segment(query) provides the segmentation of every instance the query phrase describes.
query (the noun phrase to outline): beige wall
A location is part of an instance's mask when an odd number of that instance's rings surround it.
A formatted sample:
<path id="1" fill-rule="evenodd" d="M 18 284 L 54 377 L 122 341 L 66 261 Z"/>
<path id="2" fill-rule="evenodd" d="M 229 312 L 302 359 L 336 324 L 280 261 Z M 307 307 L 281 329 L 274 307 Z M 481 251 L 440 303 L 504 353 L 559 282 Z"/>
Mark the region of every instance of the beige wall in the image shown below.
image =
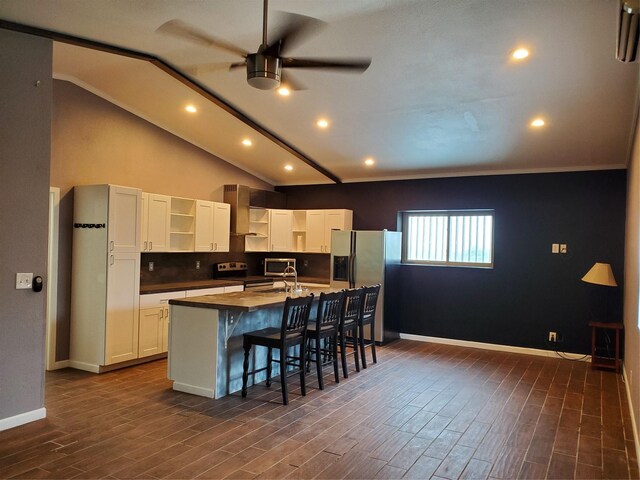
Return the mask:
<path id="1" fill-rule="evenodd" d="M 640 285 L 639 281 L 640 241 L 640 122 L 637 123 L 635 135 L 635 139 L 628 171 L 627 206 L 625 261 L 624 296 L 625 354 L 624 367 L 627 379 L 627 388 L 629 389 L 632 406 L 632 413 L 635 421 L 636 449 L 638 449 L 637 427 L 640 420 L 640 333 L 638 325 L 639 319 L 639 293 Z"/>
<path id="2" fill-rule="evenodd" d="M 56 360 L 68 359 L 70 292 L 70 281 L 73 193 L 73 185 L 110 183 L 140 188 L 144 191 L 193 198 L 219 201 L 223 200 L 223 185 L 238 183 L 257 188 L 272 190 L 272 186 L 251 175 L 126 111 L 68 82 L 54 80 L 53 89 L 52 150 L 51 159 L 51 186 L 60 187 L 60 223 L 59 266 Z"/>

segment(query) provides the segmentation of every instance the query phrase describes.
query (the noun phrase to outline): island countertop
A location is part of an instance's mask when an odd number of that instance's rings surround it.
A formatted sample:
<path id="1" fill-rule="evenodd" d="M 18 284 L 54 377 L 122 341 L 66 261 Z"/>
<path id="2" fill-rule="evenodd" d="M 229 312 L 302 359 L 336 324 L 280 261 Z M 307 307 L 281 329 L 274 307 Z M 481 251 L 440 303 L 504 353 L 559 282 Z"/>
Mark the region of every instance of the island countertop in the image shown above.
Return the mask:
<path id="1" fill-rule="evenodd" d="M 282 288 L 274 288 L 274 289 L 263 291 L 254 291 L 232 292 L 223 294 L 205 295 L 183 299 L 173 299 L 168 301 L 171 305 L 222 310 L 233 310 L 245 312 L 252 312 L 263 309 L 276 307 L 284 305 L 287 296 Z M 301 295 L 304 296 L 313 293 L 317 298 L 322 292 L 326 293 L 338 290 L 327 287 L 311 287 L 304 290 Z"/>

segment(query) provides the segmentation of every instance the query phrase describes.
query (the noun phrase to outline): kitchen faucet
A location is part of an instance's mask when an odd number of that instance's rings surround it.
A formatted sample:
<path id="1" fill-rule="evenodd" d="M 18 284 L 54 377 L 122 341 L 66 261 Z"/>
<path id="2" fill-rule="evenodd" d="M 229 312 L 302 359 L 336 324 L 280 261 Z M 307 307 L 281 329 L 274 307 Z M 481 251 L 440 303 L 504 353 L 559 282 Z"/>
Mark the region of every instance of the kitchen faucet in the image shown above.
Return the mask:
<path id="1" fill-rule="evenodd" d="M 292 265 L 288 265 L 285 269 L 283 273 L 283 280 L 285 284 L 285 290 L 289 290 L 289 285 L 285 279 L 284 281 L 284 277 L 289 273 L 293 273 L 294 275 L 294 284 L 290 290 L 291 294 L 293 295 L 301 292 L 301 289 L 298 288 L 297 273 L 296 269 Z"/>

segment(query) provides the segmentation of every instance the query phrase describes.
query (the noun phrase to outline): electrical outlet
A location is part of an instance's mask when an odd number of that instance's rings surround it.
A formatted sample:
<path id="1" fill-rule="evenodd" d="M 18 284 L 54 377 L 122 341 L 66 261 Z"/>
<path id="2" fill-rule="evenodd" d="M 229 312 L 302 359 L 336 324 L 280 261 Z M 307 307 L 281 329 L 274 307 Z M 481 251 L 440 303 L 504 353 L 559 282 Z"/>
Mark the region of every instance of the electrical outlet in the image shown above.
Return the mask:
<path id="1" fill-rule="evenodd" d="M 200 262 L 198 259 L 196 262 L 196 269 L 200 269 Z"/>
<path id="2" fill-rule="evenodd" d="M 149 272 L 153 272 L 154 270 L 154 262 L 149 262 L 148 267 Z"/>
<path id="3" fill-rule="evenodd" d="M 548 341 L 550 342 L 554 342 L 554 344 L 557 340 L 557 336 L 556 332 L 550 331 Z"/>
<path id="4" fill-rule="evenodd" d="M 304 260 L 303 263 L 303 267 L 308 267 L 308 262 L 309 264 L 308 260 Z"/>

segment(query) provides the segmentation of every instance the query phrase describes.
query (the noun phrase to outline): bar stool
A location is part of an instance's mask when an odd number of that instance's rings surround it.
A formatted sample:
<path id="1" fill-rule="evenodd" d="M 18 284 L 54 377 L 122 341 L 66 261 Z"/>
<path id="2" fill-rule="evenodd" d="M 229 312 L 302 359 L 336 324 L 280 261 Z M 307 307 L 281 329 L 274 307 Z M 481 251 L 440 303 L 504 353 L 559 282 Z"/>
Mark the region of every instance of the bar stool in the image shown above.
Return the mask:
<path id="1" fill-rule="evenodd" d="M 301 393 L 306 396 L 305 375 L 306 370 L 304 361 L 305 357 L 306 336 L 309 316 L 314 295 L 297 298 L 286 297 L 283 313 L 281 327 L 272 327 L 245 333 L 243 337 L 244 358 L 243 369 L 242 398 L 247 396 L 248 373 L 254 374 L 266 369 L 267 373 L 266 387 L 271 387 L 271 364 L 273 360 L 280 364 L 280 376 L 283 401 L 284 406 L 288 404 L 287 377 L 286 370 L 288 366 L 297 366 L 300 370 Z M 267 367 L 248 372 L 250 350 L 253 345 L 268 347 Z M 299 354 L 295 356 L 287 356 L 287 350 L 293 346 L 299 346 Z M 272 349 L 279 349 L 279 359 L 272 359 Z"/>
<path id="2" fill-rule="evenodd" d="M 307 363 L 312 362 L 316 363 L 318 382 L 320 391 L 324 389 L 324 385 L 322 371 L 322 367 L 331 363 L 333 364 L 335 381 L 339 384 L 337 345 L 338 341 L 338 327 L 342 315 L 344 300 L 344 291 L 330 293 L 321 293 L 319 299 L 316 318 L 316 322 L 309 322 L 307 338 L 308 343 L 307 348 Z M 322 344 L 324 340 L 325 345 Z"/>
<path id="3" fill-rule="evenodd" d="M 375 339 L 375 318 L 377 303 L 381 286 L 380 284 L 368 287 L 363 287 L 363 296 L 361 304 L 361 308 L 359 321 L 358 336 L 362 365 L 365 370 L 367 368 L 365 351 L 365 347 L 370 347 L 372 355 L 373 363 L 377 363 Z M 364 339 L 364 326 L 370 325 L 370 339 Z"/>
<path id="4" fill-rule="evenodd" d="M 358 322 L 360 317 L 360 313 L 363 294 L 362 289 L 351 289 L 344 292 L 344 304 L 338 330 L 338 343 L 340 347 L 340 353 L 344 378 L 348 378 L 347 363 L 345 356 L 353 354 L 355 359 L 355 368 L 358 373 L 360 370 L 358 355 Z M 347 348 L 351 348 L 353 352 L 347 352 Z"/>

